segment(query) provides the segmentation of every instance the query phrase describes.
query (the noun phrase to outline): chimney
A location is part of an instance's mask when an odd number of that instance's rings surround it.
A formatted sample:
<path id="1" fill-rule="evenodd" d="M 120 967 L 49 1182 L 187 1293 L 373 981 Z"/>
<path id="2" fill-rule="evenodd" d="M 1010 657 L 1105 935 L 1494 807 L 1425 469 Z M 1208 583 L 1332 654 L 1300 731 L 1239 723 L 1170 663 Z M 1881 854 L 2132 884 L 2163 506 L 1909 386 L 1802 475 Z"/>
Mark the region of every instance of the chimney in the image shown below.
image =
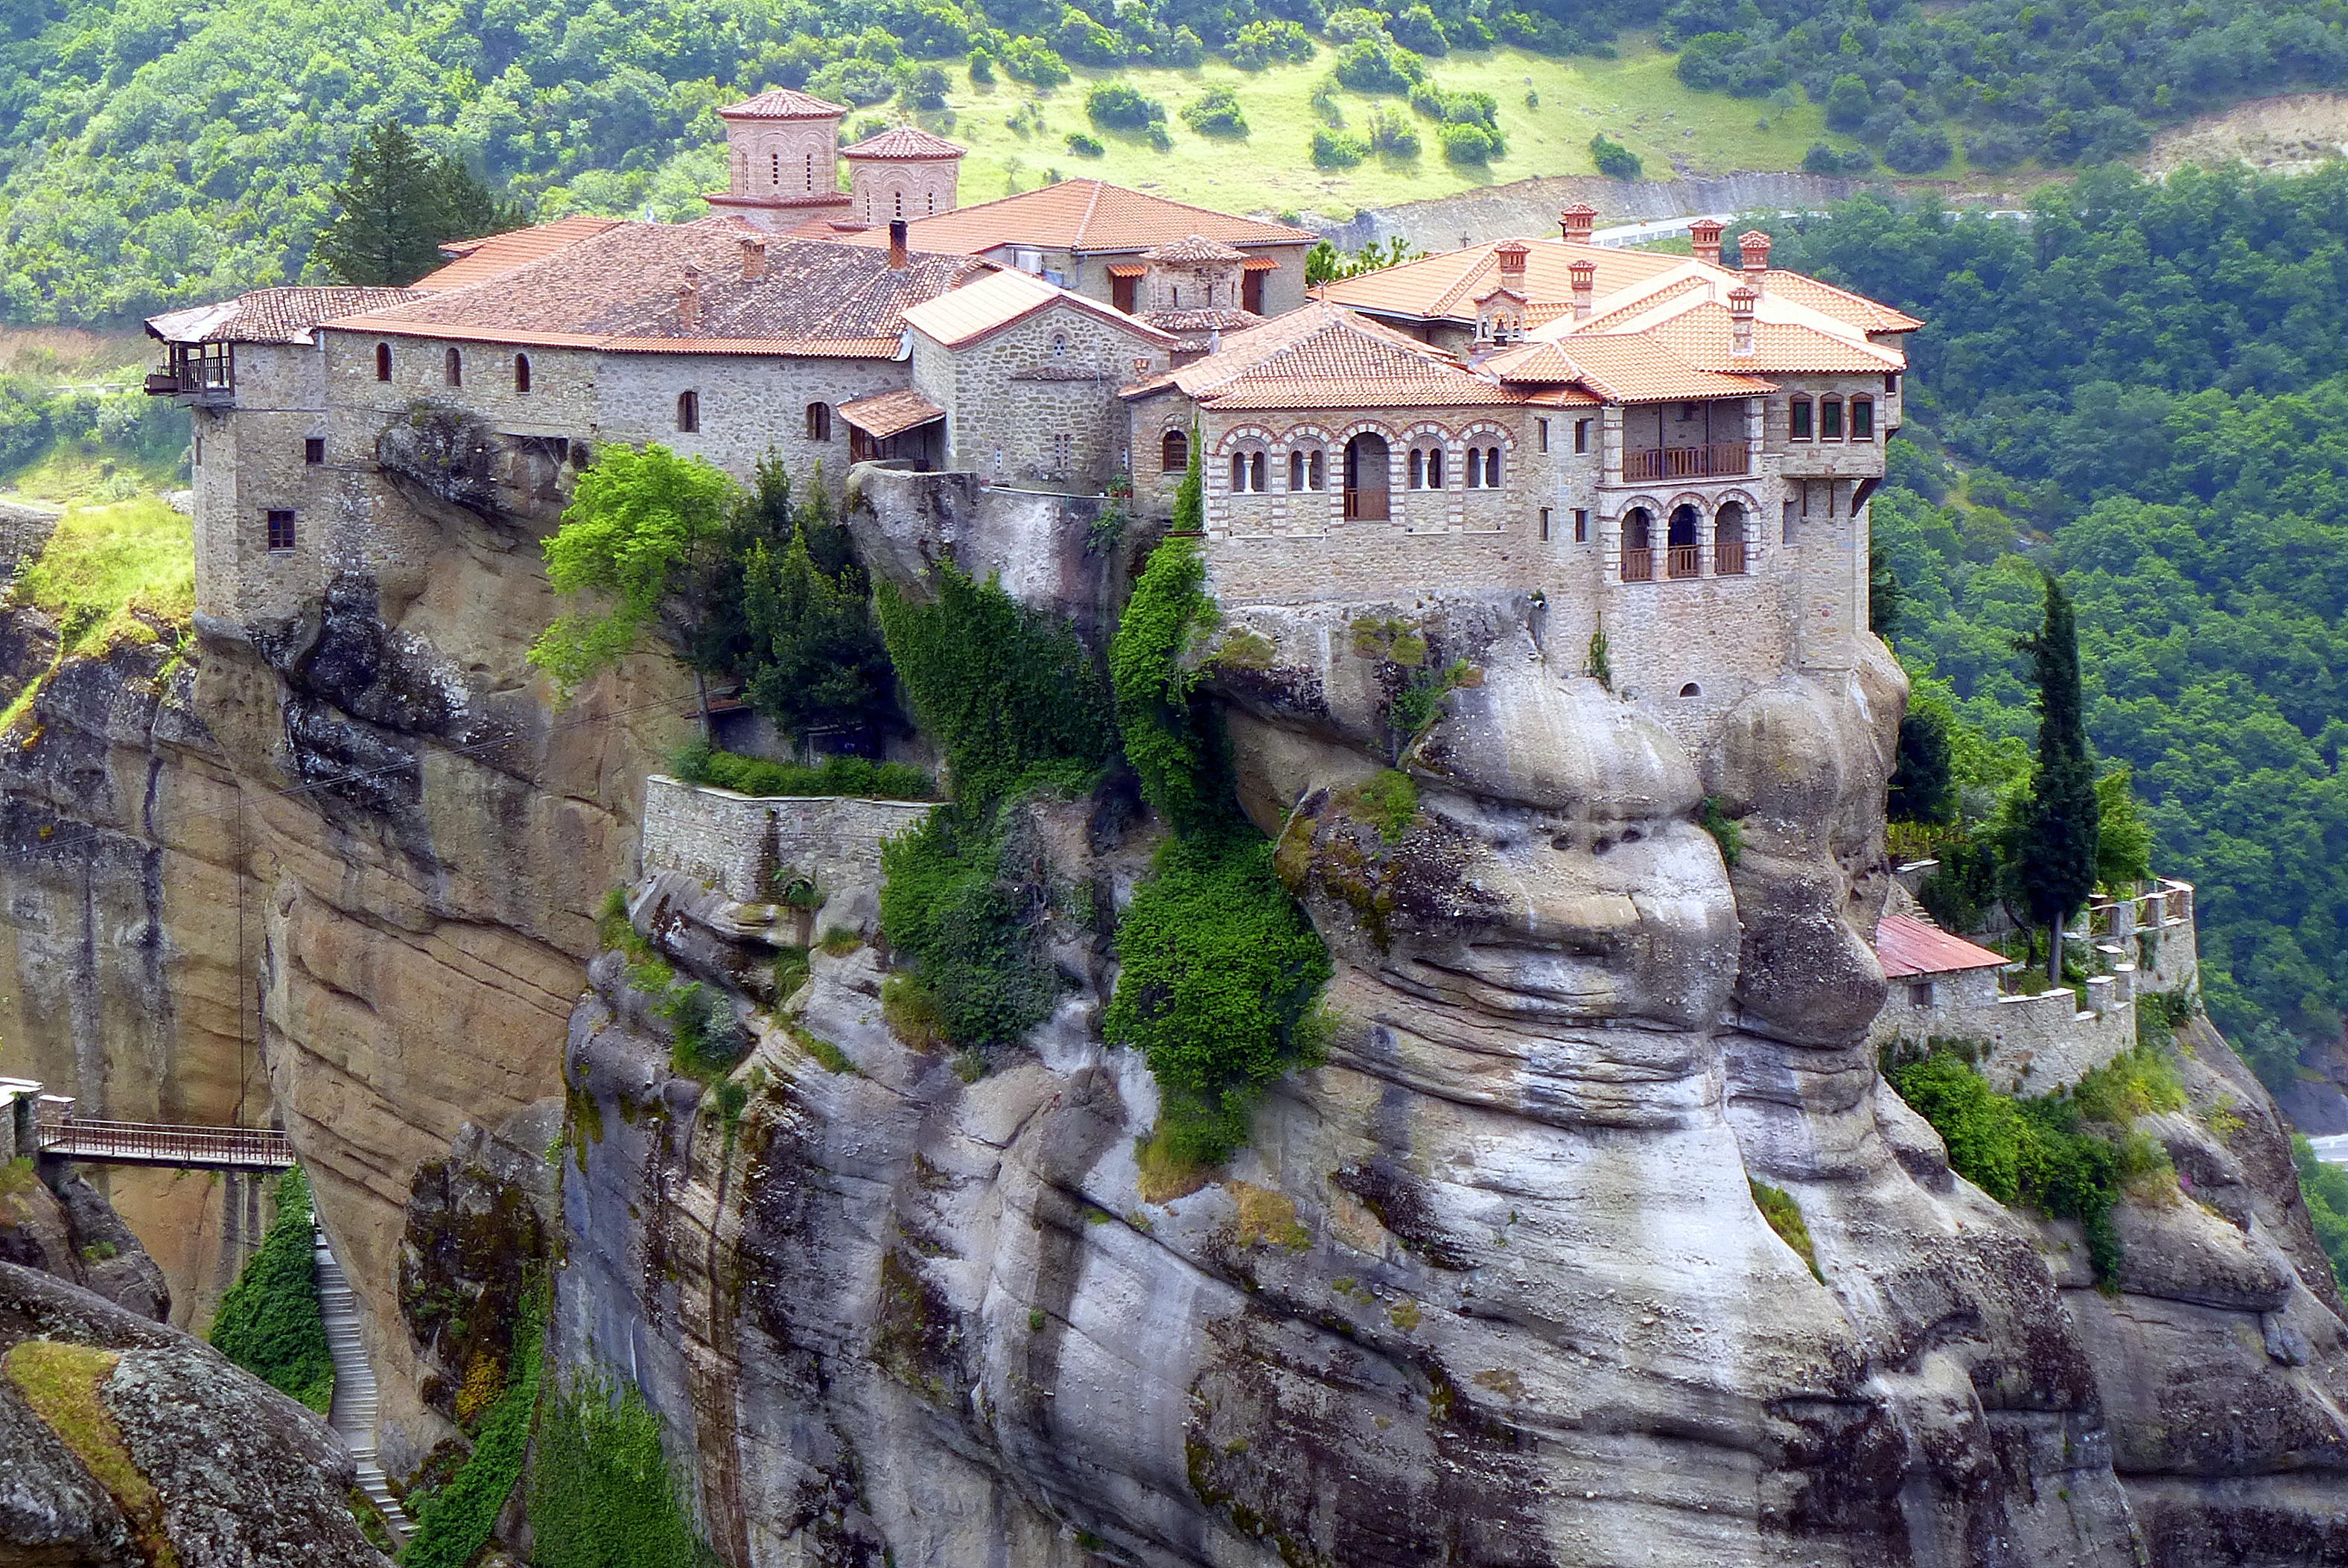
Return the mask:
<path id="1" fill-rule="evenodd" d="M 907 220 L 892 219 L 889 225 L 889 243 L 890 263 L 892 270 L 903 270 L 909 265 L 908 230 Z"/>
<path id="2" fill-rule="evenodd" d="M 677 304 L 680 331 L 688 335 L 698 334 L 701 323 L 700 271 L 697 266 L 686 265 L 677 292 Z"/>
<path id="3" fill-rule="evenodd" d="M 1766 232 L 1756 230 L 1738 235 L 1744 282 L 1757 292 L 1764 288 L 1764 276 L 1768 269 L 1768 261 L 1772 241 Z"/>
<path id="4" fill-rule="evenodd" d="M 1574 316 L 1578 320 L 1587 319 L 1593 310 L 1595 263 L 1588 259 L 1579 259 L 1570 263 L 1569 272 L 1571 284 Z"/>
<path id="5" fill-rule="evenodd" d="M 742 239 L 739 242 L 741 251 L 741 279 L 745 282 L 757 282 L 767 276 L 767 251 L 766 240 L 762 237 Z"/>
<path id="6" fill-rule="evenodd" d="M 1741 283 L 1728 292 L 1728 307 L 1732 320 L 1732 357 L 1751 357 L 1754 353 L 1754 323 L 1758 292 L 1752 287 Z"/>
<path id="7" fill-rule="evenodd" d="M 1597 210 L 1587 203 L 1578 203 L 1560 210 L 1560 218 L 1562 239 L 1568 243 L 1587 244 L 1591 242 Z"/>
<path id="8" fill-rule="evenodd" d="M 1494 253 L 1498 261 L 1500 285 L 1523 295 L 1524 281 L 1528 247 L 1521 241 L 1510 239 L 1495 247 Z"/>
<path id="9" fill-rule="evenodd" d="M 1725 225 L 1718 220 L 1708 217 L 1697 220 L 1689 226 L 1694 255 L 1700 262 L 1716 266 L 1721 263 L 1722 238 Z"/>

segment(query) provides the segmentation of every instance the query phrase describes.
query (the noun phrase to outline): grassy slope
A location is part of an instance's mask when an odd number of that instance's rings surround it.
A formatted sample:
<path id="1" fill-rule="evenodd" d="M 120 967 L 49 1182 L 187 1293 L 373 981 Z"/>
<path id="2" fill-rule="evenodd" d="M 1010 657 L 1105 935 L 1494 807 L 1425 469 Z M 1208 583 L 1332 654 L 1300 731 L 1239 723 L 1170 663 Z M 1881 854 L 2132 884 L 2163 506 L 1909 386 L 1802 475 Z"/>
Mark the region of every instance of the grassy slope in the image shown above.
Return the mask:
<path id="1" fill-rule="evenodd" d="M 1765 102 L 1694 92 L 1673 75 L 1674 56 L 1627 36 L 1619 60 L 1553 59 L 1507 48 L 1429 60 L 1431 77 L 1444 87 L 1488 91 L 1497 98 L 1509 154 L 1484 171 L 1450 165 L 1436 145 L 1432 122 L 1413 115 L 1426 149 L 1418 159 L 1400 164 L 1375 158 L 1350 170 L 1323 171 L 1311 166 L 1308 143 L 1319 121 L 1309 101 L 1332 56 L 1250 74 L 1216 59 L 1193 71 L 1091 71 L 1041 97 L 1042 131 L 1014 130 L 1004 123 L 1035 91 L 1005 78 L 975 89 L 955 70 L 952 127 L 941 117 L 923 117 L 973 150 L 963 167 L 962 198 L 966 204 L 1038 185 L 1055 169 L 1064 177 L 1090 175 L 1228 210 L 1313 210 L 1340 218 L 1356 208 L 1433 197 L 1534 176 L 1595 173 L 1588 143 L 1601 129 L 1643 158 L 1648 177 L 1797 169 L 1813 141 L 1856 145 L 1827 131 L 1816 105 L 1778 111 Z M 1083 99 L 1092 85 L 1124 80 L 1168 106 L 1173 149 L 1160 154 L 1136 135 L 1096 130 L 1086 120 Z M 1197 137 L 1178 117 L 1180 107 L 1212 87 L 1231 87 L 1241 98 L 1251 134 L 1244 142 Z M 1348 129 L 1365 128 L 1376 102 L 1409 115 L 1402 99 L 1340 93 Z M 1070 154 L 1064 138 L 1076 129 L 1098 134 L 1108 149 L 1099 159 Z M 1537 108 L 1525 105 L 1529 88 L 1540 97 Z"/>

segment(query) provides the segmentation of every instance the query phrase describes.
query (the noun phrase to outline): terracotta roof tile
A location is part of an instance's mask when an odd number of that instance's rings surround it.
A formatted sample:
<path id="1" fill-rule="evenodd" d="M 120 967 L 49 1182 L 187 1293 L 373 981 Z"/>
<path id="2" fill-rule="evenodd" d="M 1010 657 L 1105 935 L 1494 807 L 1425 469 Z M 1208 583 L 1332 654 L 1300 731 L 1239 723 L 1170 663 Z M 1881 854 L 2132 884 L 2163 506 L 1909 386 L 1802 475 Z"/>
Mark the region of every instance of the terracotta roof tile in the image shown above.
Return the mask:
<path id="1" fill-rule="evenodd" d="M 531 262 L 619 227 L 622 220 L 586 215 L 575 215 L 553 221 L 500 234 L 458 241 L 441 248 L 459 258 L 417 281 L 414 287 L 427 292 L 464 287 Z"/>
<path id="2" fill-rule="evenodd" d="M 1088 251 L 1140 251 L 1170 239 L 1194 233 L 1236 245 L 1310 244 L 1316 238 L 1311 231 L 1219 212 L 1093 179 L 1071 180 L 910 221 L 911 242 L 918 249 L 975 254 L 1011 245 Z M 885 247 L 886 232 L 873 230 L 848 242 Z"/>
<path id="3" fill-rule="evenodd" d="M 1430 319 L 1473 320 L 1470 302 L 1499 280 L 1498 247 L 1508 241 L 1493 241 L 1423 258 L 1325 285 L 1322 296 L 1333 302 L 1379 313 Z M 1586 259 L 1597 267 L 1595 288 L 1601 297 L 1688 263 L 1684 258 L 1570 243 L 1556 240 L 1526 241 L 1524 294 L 1531 302 L 1571 307 L 1570 265 Z"/>
<path id="4" fill-rule="evenodd" d="M 1886 978 L 1896 979 L 2003 966 L 2010 962 L 2005 957 L 1908 916 L 1889 913 L 1880 918 L 1875 934 L 1878 956 Z"/>
<path id="5" fill-rule="evenodd" d="M 1764 274 L 1765 289 L 1781 293 L 1788 299 L 1847 321 L 1867 332 L 1905 333 L 1921 329 L 1925 323 L 1895 309 L 1804 274 L 1773 269 Z"/>
<path id="6" fill-rule="evenodd" d="M 1898 350 L 1841 339 L 1798 322 L 1757 320 L 1753 328 L 1753 353 L 1746 357 L 1733 354 L 1733 320 L 1725 306 L 1707 302 L 1643 330 L 1643 334 L 1697 366 L 1744 374 L 1879 373 L 1902 369 L 1905 358 Z"/>
<path id="7" fill-rule="evenodd" d="M 344 314 L 388 307 L 420 297 L 412 290 L 363 287 L 287 287 L 253 291 L 229 302 L 174 312 L 150 318 L 146 323 L 150 333 L 165 342 L 304 344 L 312 342 L 312 328 Z"/>
<path id="8" fill-rule="evenodd" d="M 963 159 L 969 149 L 913 126 L 899 125 L 878 133 L 841 150 L 842 158 L 902 160 L 948 160 Z"/>
<path id="9" fill-rule="evenodd" d="M 1538 381 L 1580 384 L 1613 403 L 1699 400 L 1746 396 L 1776 390 L 1771 383 L 1754 377 L 1714 372 L 1693 365 L 1644 335 L 1628 333 L 1529 343 L 1493 357 L 1486 366 L 1505 382 Z"/>
<path id="10" fill-rule="evenodd" d="M 542 343 L 568 342 L 615 350 L 723 353 L 759 352 L 885 358 L 897 353 L 907 307 L 936 296 L 985 269 L 983 263 L 957 255 L 915 254 L 902 271 L 890 269 L 885 254 L 834 243 L 775 237 L 767 241 L 765 276 L 742 280 L 742 231 L 723 221 L 675 225 L 623 223 L 482 282 L 430 292 L 404 304 L 356 313 L 335 324 L 354 330 Z M 699 270 L 699 323 L 688 331 L 680 318 L 678 292 L 689 266 Z"/>
<path id="11" fill-rule="evenodd" d="M 800 91 L 775 87 L 716 111 L 724 119 L 781 119 L 839 118 L 850 113 L 849 108 Z"/>
<path id="12" fill-rule="evenodd" d="M 904 323 L 950 348 L 967 344 L 1058 302 L 1070 305 L 1164 346 L 1173 343 L 1171 336 L 1139 320 L 1021 271 L 998 271 L 903 311 Z"/>
<path id="13" fill-rule="evenodd" d="M 1313 303 L 1226 340 L 1222 351 L 1173 372 L 1171 382 L 1202 405 L 1227 409 L 1495 405 L 1519 402 L 1516 393 L 1463 369 L 1443 353 L 1334 304 Z M 1128 397 L 1157 389 L 1151 382 L 1125 389 Z"/>
<path id="14" fill-rule="evenodd" d="M 946 412 L 916 391 L 902 389 L 880 394 L 838 405 L 837 413 L 847 422 L 877 439 L 883 439 L 943 417 Z"/>

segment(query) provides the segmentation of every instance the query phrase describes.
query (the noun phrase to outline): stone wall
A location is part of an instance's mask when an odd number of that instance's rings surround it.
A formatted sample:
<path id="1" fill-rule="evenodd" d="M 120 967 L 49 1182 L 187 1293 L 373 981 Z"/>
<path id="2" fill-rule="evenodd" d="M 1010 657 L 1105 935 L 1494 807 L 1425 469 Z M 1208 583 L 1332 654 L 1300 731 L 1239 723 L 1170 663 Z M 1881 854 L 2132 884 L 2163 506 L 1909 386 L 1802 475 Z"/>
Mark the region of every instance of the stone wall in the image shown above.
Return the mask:
<path id="1" fill-rule="evenodd" d="M 945 351 L 916 333 L 915 385 L 947 412 L 947 467 L 974 472 L 990 483 L 1098 495 L 1132 460 L 1117 389 L 1167 368 L 1168 352 L 1163 338 L 1063 302 L 964 345 Z"/>
<path id="2" fill-rule="evenodd" d="M 922 822 L 933 806 L 927 803 L 839 797 L 752 797 L 720 789 L 690 785 L 659 774 L 647 780 L 640 873 L 644 881 L 671 871 L 698 880 L 740 904 L 775 903 L 778 872 L 806 876 L 827 897 L 827 914 L 838 924 L 843 913 L 870 917 L 878 910 L 856 894 L 879 888 L 880 844 Z M 829 907 L 846 896 L 853 909 Z"/>

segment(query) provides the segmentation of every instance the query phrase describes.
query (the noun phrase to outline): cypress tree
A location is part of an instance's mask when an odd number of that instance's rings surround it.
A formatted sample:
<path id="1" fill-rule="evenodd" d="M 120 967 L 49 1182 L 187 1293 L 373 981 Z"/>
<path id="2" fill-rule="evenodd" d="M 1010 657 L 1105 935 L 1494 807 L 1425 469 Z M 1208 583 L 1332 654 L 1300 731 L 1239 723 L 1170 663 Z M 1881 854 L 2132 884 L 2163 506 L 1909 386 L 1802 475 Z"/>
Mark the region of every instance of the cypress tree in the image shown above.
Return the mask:
<path id="1" fill-rule="evenodd" d="M 2100 818 L 2094 770 L 2084 731 L 2084 709 L 2075 624 L 2072 605 L 2052 575 L 2045 577 L 2044 622 L 2037 635 L 2018 641 L 2020 649 L 2033 656 L 2040 721 L 2038 755 L 2028 794 L 2022 805 L 2013 872 L 2030 918 L 2050 928 L 2049 979 L 2061 983 L 2062 923 L 2084 905 L 2096 886 Z"/>
<path id="2" fill-rule="evenodd" d="M 1940 825 L 1955 821 L 1958 804 L 1947 718 L 1940 709 L 1918 706 L 1902 718 L 1899 733 L 1897 764 L 1889 788 L 1886 815 L 1893 821 Z"/>
<path id="3" fill-rule="evenodd" d="M 440 243 L 519 226 L 522 214 L 500 203 L 458 159 L 430 154 L 397 122 L 386 119 L 366 131 L 354 147 L 346 179 L 333 190 L 338 212 L 317 241 L 316 256 L 343 283 L 401 287 L 443 264 Z"/>

